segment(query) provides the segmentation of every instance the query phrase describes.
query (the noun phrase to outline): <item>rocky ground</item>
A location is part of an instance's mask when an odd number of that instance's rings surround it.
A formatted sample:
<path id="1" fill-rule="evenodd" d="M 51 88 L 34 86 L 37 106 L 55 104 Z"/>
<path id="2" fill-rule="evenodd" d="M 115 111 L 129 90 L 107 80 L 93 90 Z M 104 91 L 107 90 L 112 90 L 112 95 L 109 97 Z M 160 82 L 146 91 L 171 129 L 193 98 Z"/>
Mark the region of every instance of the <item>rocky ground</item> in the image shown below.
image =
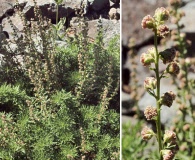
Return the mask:
<path id="1" fill-rule="evenodd" d="M 151 76 L 151 72 L 149 72 L 148 68 L 143 67 L 140 63 L 139 60 L 140 55 L 153 45 L 153 33 L 148 30 L 143 30 L 141 27 L 141 22 L 144 16 L 149 15 L 147 14 L 153 15 L 156 8 L 161 7 L 166 7 L 168 1 L 160 0 L 123 0 L 122 3 L 122 60 L 123 68 L 122 66 L 123 72 L 123 85 L 127 86 L 130 81 L 130 76 L 127 70 L 131 71 L 131 63 L 129 62 L 127 54 L 129 50 L 128 44 L 130 38 L 134 38 L 136 43 L 137 57 L 136 61 L 138 64 L 137 71 L 138 69 L 138 76 L 137 74 L 138 83 L 143 86 L 143 82 L 146 76 Z M 188 50 L 189 56 L 195 56 L 195 23 L 194 19 L 195 11 L 195 0 L 183 0 L 183 7 L 181 8 L 187 15 L 182 19 L 182 23 L 185 23 L 185 28 L 181 31 L 187 33 L 187 38 L 192 41 L 192 45 Z M 123 121 L 125 122 L 130 120 L 129 116 L 132 109 L 133 99 L 130 98 L 130 94 L 124 91 L 122 93 L 122 105 Z M 162 109 L 163 115 L 160 120 L 164 123 L 170 122 L 170 121 L 177 111 L 177 106 L 176 108 L 174 104 L 173 107 L 166 109 Z M 148 93 L 144 93 L 141 99 L 138 104 L 140 109 L 143 111 L 147 105 L 151 105 L 155 106 L 155 102 Z M 170 84 L 170 79 L 166 79 L 162 81 L 161 93 L 170 90 L 175 90 L 175 87 Z M 190 76 L 195 77 L 195 72 L 192 72 Z M 172 30 L 175 26 L 168 24 Z M 167 42 L 169 48 L 172 44 Z M 139 92 L 143 92 L 143 87 L 142 87 Z M 160 51 L 164 47 L 160 46 Z M 195 98 L 192 100 L 195 101 Z"/>
<path id="2" fill-rule="evenodd" d="M 65 26 L 64 26 L 66 30 L 73 27 L 76 27 L 78 22 L 77 16 L 75 12 L 79 10 L 83 7 L 85 19 L 89 22 L 89 31 L 88 36 L 93 39 L 97 33 L 97 22 L 100 17 L 102 17 L 102 19 L 104 30 L 104 38 L 105 42 L 109 41 L 113 36 L 120 33 L 120 0 L 64 0 L 62 4 L 59 7 L 59 18 L 66 17 L 66 22 Z M 2 33 L 6 34 L 7 37 L 12 38 L 11 34 L 12 30 L 11 26 L 8 22 L 8 16 L 12 20 L 16 28 L 21 32 L 23 27 L 21 21 L 19 17 L 15 12 L 14 8 L 16 0 L 2 0 L 0 6 L 0 25 L 4 26 L 3 30 L 1 33 L 1 37 L 3 36 Z M 56 4 L 54 0 L 36 0 L 37 4 L 40 8 L 43 16 L 45 16 L 51 20 L 54 25 L 56 21 Z M 33 7 L 34 9 L 34 4 L 33 0 L 18 0 L 19 5 L 22 7 L 22 10 L 28 20 L 34 18 Z"/>

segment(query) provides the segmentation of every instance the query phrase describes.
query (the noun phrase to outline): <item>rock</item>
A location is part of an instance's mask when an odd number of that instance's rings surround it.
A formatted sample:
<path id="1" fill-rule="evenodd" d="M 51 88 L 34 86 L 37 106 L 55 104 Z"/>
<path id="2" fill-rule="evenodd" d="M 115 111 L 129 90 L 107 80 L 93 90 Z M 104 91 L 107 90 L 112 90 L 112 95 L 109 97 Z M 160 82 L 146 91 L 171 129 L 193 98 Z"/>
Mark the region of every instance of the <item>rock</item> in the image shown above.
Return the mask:
<path id="1" fill-rule="evenodd" d="M 88 0 L 89 3 L 93 10 L 98 11 L 99 11 L 107 7 L 108 5 L 109 7 L 109 0 Z"/>
<path id="2" fill-rule="evenodd" d="M 153 34 L 151 30 L 145 30 L 141 28 L 141 22 L 144 16 L 148 15 L 149 14 L 153 16 L 154 13 L 156 8 L 164 6 L 165 7 L 167 6 L 167 2 L 165 1 L 156 1 L 156 3 L 155 4 L 151 4 L 151 1 L 149 2 L 145 0 L 138 0 L 140 1 L 134 0 L 123 0 L 122 3 L 122 37 L 123 45 L 127 45 L 130 37 L 132 37 L 136 39 L 136 44 L 139 45 L 149 40 L 150 37 L 154 35 Z"/>
<path id="3" fill-rule="evenodd" d="M 110 20 L 106 19 L 102 19 L 103 30 L 104 42 L 106 43 L 110 41 L 115 35 L 120 35 L 120 21 Z M 96 37 L 97 33 L 97 24 L 98 20 L 91 20 L 93 21 L 89 21 L 89 31 L 88 33 L 89 37 L 94 38 Z"/>
<path id="4" fill-rule="evenodd" d="M 102 18 L 103 34 L 105 44 L 106 44 L 116 35 L 120 35 L 120 21 L 112 20 L 110 20 Z M 89 28 L 88 32 L 88 36 L 93 39 L 95 39 L 96 36 L 98 32 L 97 29 L 97 25 L 99 20 L 90 20 L 92 21 L 88 21 L 88 28 Z M 71 25 L 74 29 L 75 27 L 78 34 L 80 32 L 79 23 L 79 18 L 74 17 L 70 22 Z"/>
<path id="5" fill-rule="evenodd" d="M 184 24 L 185 26 L 182 30 L 183 32 L 192 33 L 192 32 L 195 33 L 195 29 L 194 25 L 195 27 L 195 22 L 193 21 L 195 13 L 195 1 L 191 1 L 193 2 L 190 2 L 179 10 L 183 10 L 181 11 L 185 12 L 185 18 L 184 16 L 181 20 L 181 24 Z"/>
<path id="6" fill-rule="evenodd" d="M 110 2 L 115 3 L 120 3 L 120 0 L 110 0 Z"/>
<path id="7" fill-rule="evenodd" d="M 53 20 L 53 22 L 56 18 L 56 4 L 54 0 L 38 0 L 37 3 L 37 4 L 40 8 L 42 15 Z M 62 3 L 63 4 L 59 5 L 58 16 L 60 18 L 64 17 L 68 17 L 75 12 L 75 8 L 79 8 L 81 3 L 77 0 L 71 0 L 73 1 L 69 1 Z M 34 6 L 34 2 L 31 0 L 27 2 L 23 10 L 28 20 L 31 20 L 29 19 L 34 18 L 34 11 L 33 13 Z"/>
<path id="8" fill-rule="evenodd" d="M 18 30 L 18 35 L 20 35 L 19 31 L 20 33 L 23 29 L 24 28 L 23 25 L 22 21 L 19 15 L 17 14 L 16 14 L 12 16 L 11 15 L 10 19 L 14 25 L 14 27 L 16 30 L 17 32 Z M 10 39 L 14 38 L 13 37 L 12 32 L 13 34 L 13 29 L 10 24 L 9 21 L 9 17 L 8 19 L 7 17 L 3 19 L 2 23 L 4 27 L 3 26 L 3 30 L 7 32 L 9 36 Z"/>
<path id="9" fill-rule="evenodd" d="M 110 1 L 110 7 L 114 6 L 116 4 Z"/>
<path id="10" fill-rule="evenodd" d="M 9 14 L 9 12 L 13 12 L 13 5 L 15 2 L 15 0 L 1 0 L 0 13 L 0 21 L 1 23 L 2 18 L 6 16 L 6 14 Z"/>
<path id="11" fill-rule="evenodd" d="M 86 14 L 84 14 L 85 19 L 88 19 L 89 27 L 89 29 L 88 36 L 92 38 L 93 39 L 96 37 L 97 33 L 97 26 L 98 18 L 99 18 L 101 14 L 103 16 L 102 20 L 103 30 L 103 34 L 105 43 L 106 43 L 116 35 L 119 35 L 120 31 L 120 21 L 116 20 L 120 18 L 120 10 L 119 5 L 112 8 L 111 11 L 110 9 L 109 0 L 82 0 L 84 1 L 78 0 L 66 0 L 60 5 L 59 6 L 59 18 L 64 17 L 66 17 L 66 29 L 69 29 L 71 32 L 71 27 L 76 28 L 77 28 L 79 32 L 78 26 L 80 19 L 79 17 L 75 17 L 75 9 L 81 7 L 81 5 L 84 5 L 84 9 L 86 12 Z M 39 7 L 41 11 L 42 15 L 52 20 L 52 23 L 55 23 L 56 15 L 56 4 L 54 0 L 37 0 L 36 3 Z M 15 5 L 15 0 L 12 1 L 10 0 L 8 1 L 12 4 L 10 5 L 6 5 L 2 11 L 7 12 L 11 9 L 14 14 L 9 16 L 11 17 L 10 18 L 13 23 L 14 27 L 18 32 L 19 36 L 20 35 L 23 29 L 23 25 L 21 20 L 19 16 L 14 11 L 12 7 Z M 23 12 L 28 20 L 35 17 L 34 16 L 34 4 L 33 0 L 18 0 L 19 6 L 21 6 Z M 10 19 L 2 14 L 4 16 L 2 21 L 4 25 L 3 31 L 5 32 L 6 31 L 10 36 L 10 40 L 14 37 L 10 34 L 14 31 L 13 30 L 8 21 Z M 114 20 L 104 19 L 109 17 L 108 12 L 110 10 L 110 17 Z M 91 15 L 92 12 L 92 17 L 90 17 Z"/>

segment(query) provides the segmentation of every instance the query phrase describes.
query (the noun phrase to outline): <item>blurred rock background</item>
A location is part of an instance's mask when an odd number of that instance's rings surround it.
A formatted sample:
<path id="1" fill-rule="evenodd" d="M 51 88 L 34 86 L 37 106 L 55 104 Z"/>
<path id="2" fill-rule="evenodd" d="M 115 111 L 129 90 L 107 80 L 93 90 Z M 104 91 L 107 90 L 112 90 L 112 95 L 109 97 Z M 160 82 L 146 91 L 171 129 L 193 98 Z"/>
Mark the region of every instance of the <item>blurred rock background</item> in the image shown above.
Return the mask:
<path id="1" fill-rule="evenodd" d="M 122 102 L 122 114 L 123 114 L 122 118 L 123 122 L 126 122 L 132 120 L 131 116 L 135 115 L 133 108 L 134 104 L 134 100 L 130 96 L 131 91 L 128 87 L 130 82 L 131 82 L 131 78 L 130 74 L 132 69 L 132 65 L 129 58 L 130 58 L 128 54 L 130 49 L 129 44 L 129 39 L 134 37 L 135 43 L 135 49 L 137 52 L 137 56 L 135 60 L 138 64 L 137 69 L 138 75 L 137 73 L 138 84 L 142 87 L 138 90 L 142 97 L 138 103 L 139 109 L 144 112 L 145 107 L 149 105 L 155 106 L 155 99 L 150 96 L 149 94 L 144 91 L 143 86 L 144 79 L 148 76 L 152 76 L 152 74 L 147 67 L 143 67 L 140 63 L 139 60 L 141 53 L 146 52 L 148 48 L 153 47 L 153 33 L 149 30 L 145 30 L 141 28 L 141 22 L 144 16 L 149 14 L 154 15 L 156 8 L 161 7 L 168 7 L 168 0 L 122 0 L 122 60 L 122 92 L 121 96 Z M 195 0 L 183 0 L 181 9 L 185 12 L 186 16 L 182 18 L 181 23 L 185 24 L 185 28 L 181 31 L 187 34 L 187 39 L 191 40 L 192 44 L 188 51 L 188 56 L 195 56 L 195 23 L 194 19 L 195 13 Z M 175 102 L 171 108 L 162 109 L 162 114 L 161 119 L 162 123 L 166 123 L 171 121 L 173 116 L 176 115 L 177 109 Z M 176 89 L 170 82 L 171 78 L 162 80 L 161 94 L 167 91 Z M 160 45 L 160 38 L 159 41 L 159 49 L 160 51 L 172 46 L 172 42 L 167 41 L 166 46 Z M 174 29 L 175 26 L 169 22 L 168 27 L 169 25 L 170 29 Z M 195 78 L 195 70 L 189 75 Z M 160 64 L 162 70 L 164 65 Z M 193 103 L 195 100 L 193 98 Z"/>
<path id="2" fill-rule="evenodd" d="M 65 30 L 70 30 L 69 34 L 75 33 L 71 31 L 74 29 L 78 29 L 78 22 L 79 20 L 76 15 L 75 11 L 81 9 L 79 8 L 84 7 L 84 16 L 88 23 L 89 27 L 89 31 L 88 36 L 93 39 L 97 33 L 97 21 L 101 16 L 103 24 L 104 32 L 104 39 L 106 43 L 115 35 L 120 33 L 120 0 L 64 0 L 60 6 L 59 4 L 59 19 L 66 16 Z M 3 29 L 3 33 L 9 35 L 6 37 L 12 38 L 11 34 L 12 30 L 11 26 L 8 22 L 8 18 L 9 16 L 16 28 L 20 32 L 23 28 L 22 23 L 19 17 L 15 12 L 14 7 L 16 3 L 16 0 L 1 0 L 0 7 L 0 24 L 4 26 Z M 36 0 L 37 4 L 40 8 L 43 16 L 47 17 L 51 20 L 54 25 L 56 21 L 56 4 L 54 0 Z M 23 13 L 25 13 L 26 18 L 30 21 L 31 18 L 34 18 L 33 7 L 34 9 L 34 4 L 33 0 L 17 0 L 22 9 Z"/>

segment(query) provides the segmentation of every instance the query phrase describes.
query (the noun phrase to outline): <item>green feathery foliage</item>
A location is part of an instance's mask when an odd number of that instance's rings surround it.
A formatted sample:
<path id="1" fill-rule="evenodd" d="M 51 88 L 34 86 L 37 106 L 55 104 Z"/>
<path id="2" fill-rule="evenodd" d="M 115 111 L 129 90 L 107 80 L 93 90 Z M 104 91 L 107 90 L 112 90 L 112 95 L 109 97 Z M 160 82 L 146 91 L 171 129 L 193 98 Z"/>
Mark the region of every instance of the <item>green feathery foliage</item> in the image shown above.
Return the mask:
<path id="1" fill-rule="evenodd" d="M 88 36 L 87 21 L 81 18 L 82 30 L 80 34 L 75 34 L 74 38 L 70 39 L 66 37 L 66 41 L 61 41 L 65 46 L 59 45 L 52 27 L 51 21 L 42 17 L 40 10 L 35 1 L 34 9 L 35 17 L 29 21 L 26 18 L 20 7 L 16 5 L 16 13 L 21 17 L 24 27 L 23 32 L 23 36 L 19 37 L 17 30 L 14 30 L 14 40 L 15 47 L 12 49 L 12 42 L 6 39 L 2 41 L 0 51 L 3 56 L 0 67 L 0 85 L 0 105 L 2 109 L 0 113 L 0 159 L 11 160 L 51 160 L 56 159 L 60 160 L 109 159 L 114 160 L 119 159 L 120 134 L 119 115 L 116 111 L 119 107 L 119 96 L 117 93 L 119 82 L 119 56 L 119 37 L 113 38 L 107 48 L 103 41 L 103 28 L 99 29 L 99 32 L 94 42 L 91 42 Z M 10 20 L 10 25 L 14 28 L 12 21 Z M 113 110 L 107 108 L 115 108 Z"/>

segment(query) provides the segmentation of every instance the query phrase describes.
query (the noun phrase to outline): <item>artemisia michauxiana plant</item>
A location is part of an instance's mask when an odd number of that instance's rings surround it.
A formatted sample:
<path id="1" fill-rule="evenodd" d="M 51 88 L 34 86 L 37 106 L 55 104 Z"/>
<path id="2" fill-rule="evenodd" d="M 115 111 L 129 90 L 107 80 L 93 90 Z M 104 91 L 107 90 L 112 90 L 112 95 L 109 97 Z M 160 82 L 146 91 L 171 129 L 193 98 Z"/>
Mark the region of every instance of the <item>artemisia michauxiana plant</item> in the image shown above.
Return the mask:
<path id="1" fill-rule="evenodd" d="M 178 127 L 174 127 L 175 131 L 181 134 L 178 136 L 180 152 L 179 151 L 178 155 L 182 155 L 188 156 L 192 159 L 195 159 L 195 147 L 194 143 L 195 139 L 195 136 L 191 136 L 195 131 L 195 125 L 194 127 L 195 117 L 195 105 L 193 101 L 193 97 L 195 96 L 195 79 L 191 76 L 194 72 L 193 66 L 194 68 L 195 64 L 195 57 L 189 55 L 188 49 L 192 44 L 192 42 L 188 39 L 186 34 L 182 32 L 182 29 L 186 26 L 181 21 L 184 16 L 185 16 L 185 12 L 180 9 L 182 5 L 182 1 L 180 0 L 169 0 L 169 11 L 172 17 L 171 18 L 172 23 L 174 23 L 176 28 L 171 32 L 171 39 L 172 39 L 174 43 L 173 45 L 177 48 L 177 52 L 176 56 L 178 61 L 180 65 L 180 74 L 176 77 L 178 77 L 178 80 L 175 79 L 175 76 L 172 77 L 173 81 L 173 83 L 177 88 L 177 97 L 176 101 L 179 105 L 179 110 L 178 115 L 176 120 L 174 120 L 175 124 Z"/>
<path id="2" fill-rule="evenodd" d="M 157 37 L 165 38 L 169 33 L 169 29 L 167 25 L 165 25 L 165 21 L 169 20 L 169 11 L 162 7 L 161 8 L 157 8 L 153 17 L 149 15 L 144 17 L 141 24 L 143 29 L 151 29 L 154 33 L 154 47 L 148 49 L 147 53 L 142 53 L 140 60 L 143 66 L 151 68 L 150 70 L 155 72 L 155 77 L 146 77 L 144 84 L 145 89 L 150 95 L 156 99 L 156 107 L 151 106 L 147 106 L 144 112 L 144 114 L 147 120 L 154 120 L 156 124 L 156 133 L 151 129 L 147 127 L 144 128 L 141 133 L 143 140 L 148 140 L 155 136 L 158 142 L 159 150 L 159 160 L 171 160 L 174 158 L 177 151 L 176 133 L 170 130 L 165 130 L 165 131 L 161 129 L 161 109 L 162 105 L 169 107 L 171 107 L 173 102 L 175 99 L 175 95 L 171 90 L 161 95 L 160 89 L 161 85 L 161 79 L 167 77 L 168 74 L 175 75 L 179 74 L 180 69 L 178 63 L 174 61 L 175 56 L 176 52 L 174 48 L 167 49 L 163 51 L 159 52 L 157 46 Z M 159 67 L 159 63 L 160 59 L 166 66 L 166 69 L 160 74 Z"/>

